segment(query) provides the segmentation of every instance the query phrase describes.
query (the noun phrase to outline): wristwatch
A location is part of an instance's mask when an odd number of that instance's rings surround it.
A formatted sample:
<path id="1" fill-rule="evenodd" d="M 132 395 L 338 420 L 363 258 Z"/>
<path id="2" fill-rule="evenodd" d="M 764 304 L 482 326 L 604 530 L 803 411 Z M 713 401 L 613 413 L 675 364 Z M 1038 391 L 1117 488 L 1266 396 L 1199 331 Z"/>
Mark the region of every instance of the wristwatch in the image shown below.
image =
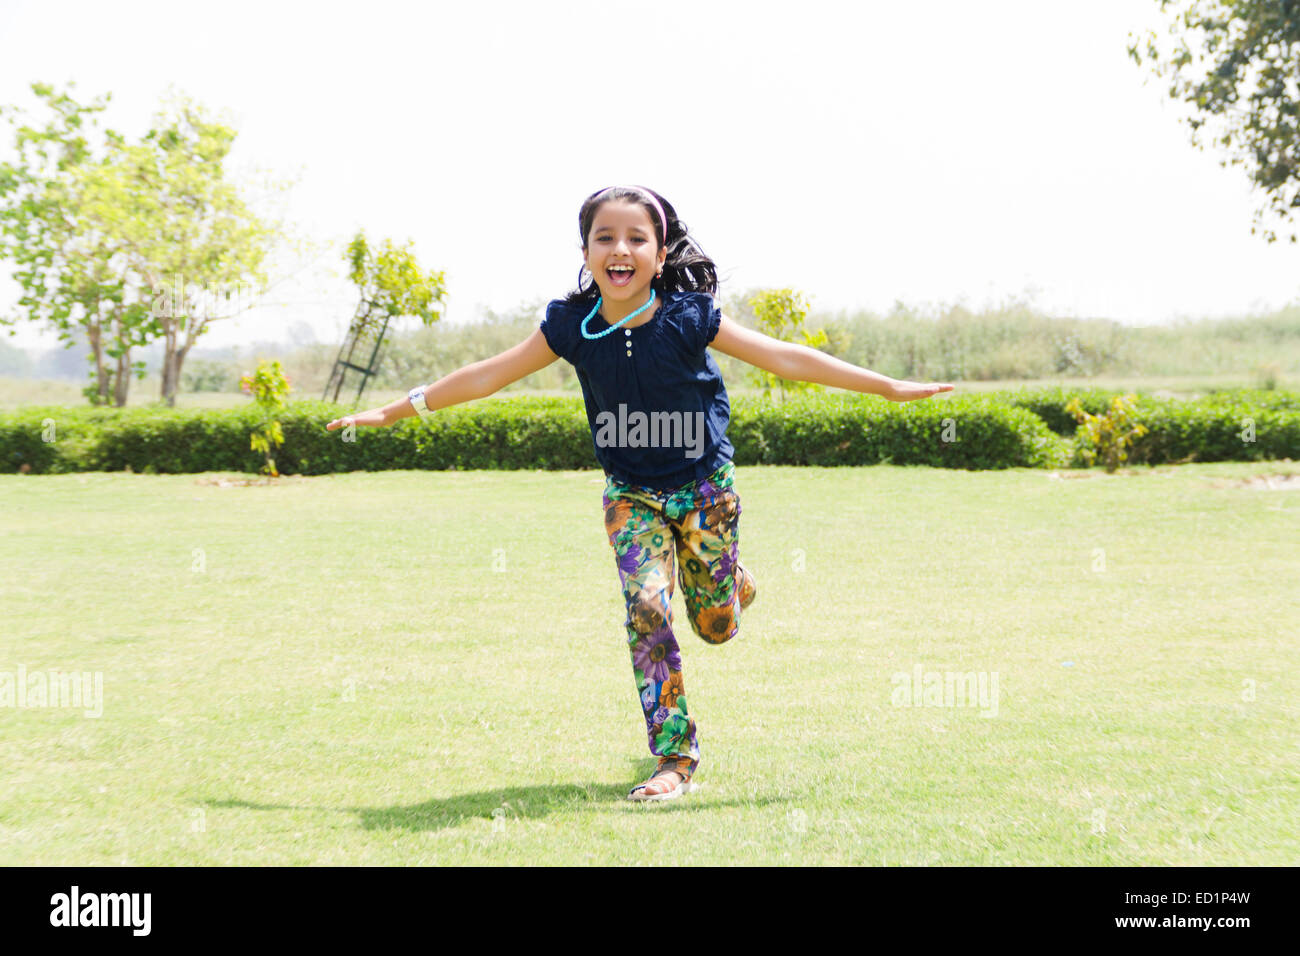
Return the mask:
<path id="1" fill-rule="evenodd" d="M 425 397 L 425 389 L 428 387 L 423 385 L 412 388 L 408 393 L 408 397 L 413 407 L 419 416 L 423 418 L 429 417 L 433 414 L 433 410 L 429 409 L 426 404 Z"/>

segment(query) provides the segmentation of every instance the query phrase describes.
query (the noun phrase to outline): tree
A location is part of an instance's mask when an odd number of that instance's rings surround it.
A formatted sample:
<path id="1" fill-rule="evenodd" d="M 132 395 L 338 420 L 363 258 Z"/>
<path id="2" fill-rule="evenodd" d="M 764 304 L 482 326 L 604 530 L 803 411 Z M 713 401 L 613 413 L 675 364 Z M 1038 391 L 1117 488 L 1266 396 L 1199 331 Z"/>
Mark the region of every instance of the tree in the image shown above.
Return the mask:
<path id="1" fill-rule="evenodd" d="M 1251 234 L 1261 231 L 1270 244 L 1278 235 L 1263 224 L 1270 212 L 1285 221 L 1293 221 L 1292 211 L 1300 205 L 1300 0 L 1158 0 L 1162 13 L 1173 12 L 1167 31 L 1175 40 L 1169 49 L 1160 48 L 1155 30 L 1138 39 L 1130 32 L 1129 55 L 1142 67 L 1144 55 L 1153 74 L 1169 80 L 1169 96 L 1190 106 L 1193 112 L 1187 119 L 1196 148 L 1204 148 L 1207 139 L 1230 154 L 1220 165 L 1242 165 L 1266 201 L 1255 211 Z M 1298 242 L 1295 231 L 1289 241 Z"/>
<path id="2" fill-rule="evenodd" d="M 282 222 L 265 222 L 251 211 L 234 184 L 226 181 L 224 165 L 237 134 L 232 128 L 209 117 L 202 108 L 183 95 L 172 98 L 169 112 L 155 113 L 154 126 L 137 145 L 129 146 L 117 137 L 109 161 L 86 170 L 87 215 L 94 225 L 122 244 L 129 264 L 151 291 L 147 337 L 164 339 L 161 400 L 173 406 L 185 357 L 215 319 L 227 318 L 252 307 L 268 287 L 264 262 L 281 237 Z"/>
<path id="3" fill-rule="evenodd" d="M 404 247 L 397 247 L 386 238 L 378 250 L 371 250 L 361 229 L 350 243 L 345 258 L 349 265 L 349 279 L 358 286 L 360 297 L 357 314 L 363 321 L 373 322 L 381 317 L 418 316 L 426 326 L 440 319 L 442 302 L 446 290 L 444 273 L 421 268 L 410 248 L 412 244 L 409 240 Z"/>
<path id="4" fill-rule="evenodd" d="M 82 329 L 89 341 L 96 383 L 85 391 L 92 402 L 125 404 L 130 373 L 144 377 L 144 363 L 131 363 L 130 349 L 162 337 L 165 343 L 161 399 L 173 406 L 185 357 L 211 321 L 248 309 L 267 288 L 263 263 L 280 236 L 281 224 L 256 217 L 225 176 L 224 164 L 237 134 L 183 96 L 173 98 L 169 110 L 155 114 L 154 127 L 136 145 L 109 129 L 103 151 L 92 150 L 81 131 L 86 117 L 105 105 L 82 106 L 44 83 L 31 86 L 57 116 L 43 131 L 11 119 L 17 134 L 19 161 L 0 165 L 0 251 L 17 264 L 14 277 L 25 290 L 20 303 L 30 319 L 49 321 L 66 340 Z M 116 378 L 110 389 L 108 359 L 116 359 Z"/>
<path id="5" fill-rule="evenodd" d="M 16 108 L 0 107 L 15 132 L 16 163 L 0 163 L 0 255 L 14 263 L 13 277 L 23 291 L 18 303 L 31 320 L 48 324 L 69 347 L 83 330 L 89 345 L 92 383 L 84 391 L 92 404 L 125 403 L 130 374 L 144 375 L 143 363 L 130 362 L 130 348 L 141 341 L 137 333 L 143 311 L 139 303 L 130 303 L 124 265 L 110 239 L 87 228 L 82 215 L 84 199 L 78 171 L 95 161 L 96 144 L 85 136 L 112 96 L 81 106 L 67 93 L 56 93 L 51 85 L 36 83 L 31 88 L 54 115 L 43 129 L 23 123 Z M 13 324 L 16 318 L 5 316 L 0 323 Z M 105 136 L 111 140 L 117 134 L 107 129 Z M 111 370 L 108 359 L 114 359 L 117 367 Z"/>
<path id="6" fill-rule="evenodd" d="M 755 319 L 759 331 L 781 341 L 795 341 L 794 337 L 797 332 L 803 345 L 814 348 L 829 343 L 825 330 L 811 333 L 801 327 L 809 312 L 809 305 L 801 294 L 789 288 L 758 290 L 748 297 L 747 304 Z M 749 378 L 768 395 L 773 386 L 779 387 L 783 401 L 787 390 L 793 391 L 821 390 L 821 386 L 811 383 L 786 380 L 762 369 L 754 369 Z"/>
<path id="7" fill-rule="evenodd" d="M 349 264 L 349 279 L 358 287 L 359 301 L 323 397 L 337 402 L 349 369 L 360 372 L 361 378 L 356 397 L 357 402 L 368 380 L 390 319 L 400 316 L 419 317 L 426 328 L 441 319 L 446 289 L 444 272 L 423 269 L 410 249 L 411 241 L 398 248 L 386 238 L 378 249 L 372 249 L 365 238 L 364 230 L 359 230 L 347 247 L 344 258 Z"/>

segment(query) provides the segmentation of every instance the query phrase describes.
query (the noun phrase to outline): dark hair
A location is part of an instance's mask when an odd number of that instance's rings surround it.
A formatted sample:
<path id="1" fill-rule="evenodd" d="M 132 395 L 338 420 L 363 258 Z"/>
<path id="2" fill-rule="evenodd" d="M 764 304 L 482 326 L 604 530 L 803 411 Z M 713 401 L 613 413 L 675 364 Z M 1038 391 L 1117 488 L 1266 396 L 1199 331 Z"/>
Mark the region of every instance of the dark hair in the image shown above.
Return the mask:
<path id="1" fill-rule="evenodd" d="M 608 201 L 622 201 L 635 203 L 645 208 L 654 226 L 657 245 L 666 245 L 667 252 L 662 275 L 653 279 L 651 284 L 660 294 L 675 291 L 717 293 L 718 284 L 716 266 L 688 233 L 687 226 L 677 216 L 672 204 L 655 192 L 644 187 L 616 186 L 591 194 L 582 204 L 579 214 L 579 226 L 583 250 L 587 248 L 589 234 L 598 209 Z M 589 274 L 584 266 L 580 271 L 577 288 L 566 296 L 565 303 L 593 302 L 600 293 L 593 278 L 584 288 L 583 277 Z M 650 196 L 658 201 L 668 222 L 663 224 Z M 660 236 L 665 235 L 666 243 L 659 243 Z"/>

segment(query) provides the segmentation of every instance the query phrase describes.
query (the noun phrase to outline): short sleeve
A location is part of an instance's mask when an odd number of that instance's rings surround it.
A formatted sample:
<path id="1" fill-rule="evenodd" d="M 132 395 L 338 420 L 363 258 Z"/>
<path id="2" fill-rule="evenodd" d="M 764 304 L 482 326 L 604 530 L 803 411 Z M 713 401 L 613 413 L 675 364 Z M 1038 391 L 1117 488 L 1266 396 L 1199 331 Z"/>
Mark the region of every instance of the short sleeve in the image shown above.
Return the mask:
<path id="1" fill-rule="evenodd" d="M 545 316 L 539 326 L 552 352 L 573 364 L 573 359 L 575 346 L 574 329 L 571 313 L 560 299 L 548 303 Z"/>
<path id="2" fill-rule="evenodd" d="M 721 319 L 721 311 L 712 295 L 704 293 L 695 293 L 690 296 L 690 301 L 682 317 L 687 340 L 695 354 L 703 353 L 718 331 Z"/>
<path id="3" fill-rule="evenodd" d="M 713 296 L 706 296 L 706 310 L 704 322 L 705 329 L 704 342 L 705 346 L 712 342 L 719 330 L 722 316 L 721 310 Z"/>

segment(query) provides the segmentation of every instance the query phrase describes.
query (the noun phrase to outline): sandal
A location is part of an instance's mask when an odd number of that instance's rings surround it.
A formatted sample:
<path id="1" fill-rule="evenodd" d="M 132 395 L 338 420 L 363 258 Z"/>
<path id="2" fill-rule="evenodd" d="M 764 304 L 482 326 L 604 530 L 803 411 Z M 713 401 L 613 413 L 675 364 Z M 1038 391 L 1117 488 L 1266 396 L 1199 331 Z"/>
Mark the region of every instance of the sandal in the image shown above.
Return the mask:
<path id="1" fill-rule="evenodd" d="M 753 575 L 745 569 L 743 565 L 738 564 L 737 567 L 742 576 L 739 588 L 739 603 L 742 610 L 746 608 L 752 603 L 756 596 L 756 581 Z"/>
<path id="2" fill-rule="evenodd" d="M 698 789 L 699 785 L 691 782 L 689 778 L 674 766 L 661 764 L 656 770 L 649 780 L 634 787 L 629 791 L 627 799 L 634 801 L 659 801 L 672 799 L 684 793 L 688 793 Z M 675 784 L 671 775 L 677 776 Z"/>

